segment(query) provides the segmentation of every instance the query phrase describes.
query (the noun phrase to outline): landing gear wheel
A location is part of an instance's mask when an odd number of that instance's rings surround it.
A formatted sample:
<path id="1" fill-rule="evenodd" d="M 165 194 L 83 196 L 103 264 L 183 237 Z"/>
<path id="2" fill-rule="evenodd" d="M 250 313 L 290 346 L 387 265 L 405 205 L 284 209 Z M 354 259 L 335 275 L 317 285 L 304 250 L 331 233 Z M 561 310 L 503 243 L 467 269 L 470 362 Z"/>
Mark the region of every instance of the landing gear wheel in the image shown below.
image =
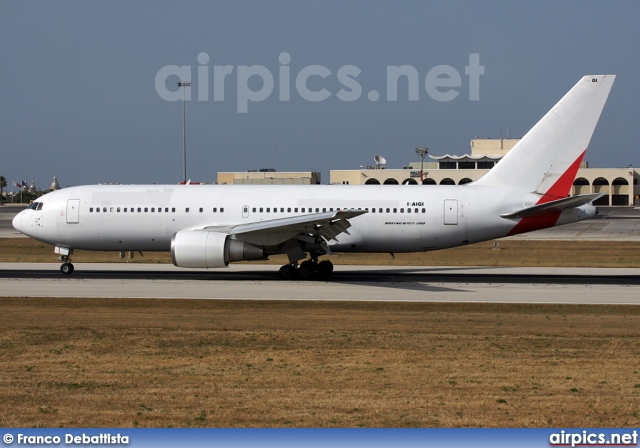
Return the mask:
<path id="1" fill-rule="evenodd" d="M 331 261 L 329 260 L 324 260 L 319 263 L 318 264 L 318 272 L 319 276 L 325 278 L 330 277 L 333 271 L 333 265 Z"/>
<path id="2" fill-rule="evenodd" d="M 60 266 L 60 270 L 62 274 L 67 275 L 73 274 L 74 268 L 73 264 L 69 262 L 65 262 Z"/>
<path id="3" fill-rule="evenodd" d="M 296 270 L 294 266 L 292 265 L 285 265 L 280 268 L 279 273 L 280 277 L 285 280 L 290 280 L 294 278 L 296 274 Z"/>
<path id="4" fill-rule="evenodd" d="M 300 264 L 300 266 L 298 270 L 298 274 L 301 279 L 307 279 L 313 276 L 316 272 L 318 268 L 317 264 L 314 261 L 308 260 Z"/>

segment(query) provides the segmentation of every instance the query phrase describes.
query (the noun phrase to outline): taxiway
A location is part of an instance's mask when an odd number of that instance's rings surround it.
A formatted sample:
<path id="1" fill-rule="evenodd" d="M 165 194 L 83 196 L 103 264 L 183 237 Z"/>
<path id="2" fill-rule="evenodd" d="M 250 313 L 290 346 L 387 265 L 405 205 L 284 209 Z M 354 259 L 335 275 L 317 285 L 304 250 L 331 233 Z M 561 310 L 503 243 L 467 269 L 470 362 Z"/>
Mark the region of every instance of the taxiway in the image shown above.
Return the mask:
<path id="1" fill-rule="evenodd" d="M 58 264 L 0 263 L 0 297 L 52 297 L 206 299 L 305 300 L 441 302 L 592 304 L 640 304 L 640 269 L 560 268 L 430 267 L 336 266 L 332 280 L 284 281 L 279 279 L 276 265 L 233 265 L 225 269 L 213 270 L 186 270 L 167 265 L 130 264 L 77 264 L 75 273 L 70 276 L 61 276 Z"/>

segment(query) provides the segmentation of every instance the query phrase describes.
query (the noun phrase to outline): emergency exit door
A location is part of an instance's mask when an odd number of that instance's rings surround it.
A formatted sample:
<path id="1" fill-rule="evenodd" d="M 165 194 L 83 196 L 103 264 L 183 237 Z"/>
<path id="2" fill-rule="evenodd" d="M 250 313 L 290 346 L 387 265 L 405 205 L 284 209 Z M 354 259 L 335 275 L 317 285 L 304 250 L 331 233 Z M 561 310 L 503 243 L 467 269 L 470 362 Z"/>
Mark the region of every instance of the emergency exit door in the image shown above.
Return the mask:
<path id="1" fill-rule="evenodd" d="M 449 199 L 444 201 L 444 225 L 458 225 L 458 200 Z"/>
<path id="2" fill-rule="evenodd" d="M 66 222 L 70 224 L 75 224 L 79 223 L 79 211 L 80 199 L 69 199 L 67 205 Z"/>

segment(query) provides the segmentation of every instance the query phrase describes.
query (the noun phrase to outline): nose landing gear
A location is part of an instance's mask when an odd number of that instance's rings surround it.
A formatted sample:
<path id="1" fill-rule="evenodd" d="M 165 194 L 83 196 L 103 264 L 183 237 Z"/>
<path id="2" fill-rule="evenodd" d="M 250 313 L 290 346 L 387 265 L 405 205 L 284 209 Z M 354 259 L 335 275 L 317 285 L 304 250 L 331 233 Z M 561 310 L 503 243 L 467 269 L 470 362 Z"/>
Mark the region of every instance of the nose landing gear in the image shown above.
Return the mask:
<path id="1" fill-rule="evenodd" d="M 72 263 L 68 261 L 66 261 L 60 266 L 60 270 L 62 274 L 69 275 L 73 273 L 74 269 L 74 267 Z"/>
<path id="2" fill-rule="evenodd" d="M 73 252 L 73 249 L 67 247 L 55 246 L 55 253 L 60 254 L 58 260 L 63 262 L 60 268 L 60 272 L 65 275 L 69 275 L 73 273 L 74 267 L 71 261 L 71 256 Z"/>

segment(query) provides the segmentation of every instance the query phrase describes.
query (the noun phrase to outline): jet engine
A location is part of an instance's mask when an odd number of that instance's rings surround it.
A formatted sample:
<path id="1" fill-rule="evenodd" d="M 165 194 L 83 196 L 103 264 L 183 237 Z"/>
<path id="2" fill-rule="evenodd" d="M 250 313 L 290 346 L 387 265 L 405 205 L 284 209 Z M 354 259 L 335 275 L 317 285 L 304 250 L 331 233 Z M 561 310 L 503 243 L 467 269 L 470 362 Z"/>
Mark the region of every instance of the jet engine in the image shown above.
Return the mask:
<path id="1" fill-rule="evenodd" d="M 231 262 L 249 260 L 265 259 L 264 249 L 232 238 L 225 234 L 203 230 L 192 231 L 184 230 L 173 234 L 171 245 L 171 255 L 174 266 L 189 268 L 214 268 L 225 267 Z"/>

